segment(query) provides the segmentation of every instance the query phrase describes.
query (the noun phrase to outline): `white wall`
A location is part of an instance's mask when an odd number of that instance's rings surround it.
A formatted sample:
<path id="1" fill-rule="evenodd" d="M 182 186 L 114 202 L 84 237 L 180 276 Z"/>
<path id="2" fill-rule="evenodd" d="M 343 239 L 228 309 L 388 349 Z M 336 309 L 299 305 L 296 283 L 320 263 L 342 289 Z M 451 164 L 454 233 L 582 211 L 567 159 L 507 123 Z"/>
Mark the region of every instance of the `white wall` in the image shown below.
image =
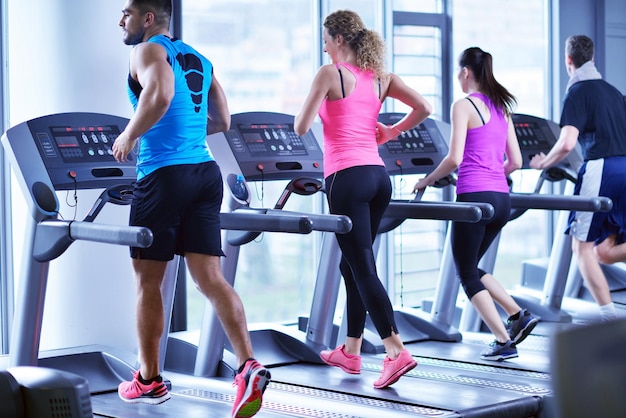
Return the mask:
<path id="1" fill-rule="evenodd" d="M 124 0 L 9 0 L 8 12 L 9 32 L 9 84 L 10 126 L 43 115 L 66 112 L 98 112 L 130 117 L 132 108 L 126 95 L 127 68 L 130 48 L 123 44 L 119 24 Z M 47 349 L 99 344 L 135 351 L 134 299 L 135 289 L 127 247 L 77 241 L 59 258 L 51 262 L 47 298 L 45 307 L 41 349 Z M 24 217 L 27 213 L 20 189 L 15 184 L 13 191 L 14 240 L 16 277 L 20 278 L 22 250 L 21 233 L 24 229 Z M 128 207 L 107 207 L 95 222 L 126 225 L 128 221 Z M 79 191 L 77 220 L 84 217 L 99 194 L 99 191 Z M 66 205 L 67 193 L 58 192 L 62 215 L 67 219 L 74 218 L 74 210 Z"/>
<path id="2" fill-rule="evenodd" d="M 42 115 L 63 112 L 83 111 L 109 113 L 129 117 L 132 113 L 125 90 L 129 49 L 121 40 L 121 30 L 118 24 L 124 2 L 120 0 L 9 0 L 8 14 L 9 36 L 10 125 Z"/>
<path id="3" fill-rule="evenodd" d="M 564 62 L 564 45 L 567 37 L 577 34 L 585 34 L 593 39 L 596 47 L 595 54 L 596 63 L 604 79 L 619 89 L 626 96 L 626 77 L 624 77 L 624 70 L 626 63 L 626 0 L 553 0 L 552 4 L 556 19 L 553 35 L 553 57 L 554 63 L 553 74 L 555 82 L 553 93 L 553 120 L 559 120 L 561 103 L 568 79 Z"/>
<path id="4" fill-rule="evenodd" d="M 606 49 L 607 53 L 605 78 L 622 92 L 626 96 L 626 11 L 626 1 L 622 0 L 607 0 L 606 7 Z"/>

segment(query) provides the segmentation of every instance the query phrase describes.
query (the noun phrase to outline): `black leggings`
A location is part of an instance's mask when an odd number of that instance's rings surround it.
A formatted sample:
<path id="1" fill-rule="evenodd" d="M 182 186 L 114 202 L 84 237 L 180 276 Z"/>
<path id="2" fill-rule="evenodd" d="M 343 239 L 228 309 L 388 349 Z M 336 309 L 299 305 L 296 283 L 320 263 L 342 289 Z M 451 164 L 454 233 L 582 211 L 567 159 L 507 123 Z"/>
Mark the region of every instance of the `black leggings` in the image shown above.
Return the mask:
<path id="1" fill-rule="evenodd" d="M 458 276 L 466 294 L 470 299 L 485 288 L 480 279 L 487 273 L 478 268 L 478 263 L 509 218 L 510 214 L 510 197 L 508 193 L 494 192 L 476 192 L 460 194 L 456 197 L 458 202 L 483 202 L 491 204 L 495 210 L 494 216 L 490 219 L 476 223 L 460 222 L 452 222 L 451 231 L 451 248 Z"/>
<path id="2" fill-rule="evenodd" d="M 366 319 L 366 312 L 370 313 L 371 318 L 381 339 L 389 337 L 393 333 L 398 333 L 394 318 L 393 308 L 388 295 L 377 274 L 373 245 L 380 222 L 391 198 L 392 186 L 386 169 L 382 166 L 357 166 L 340 171 L 325 178 L 325 186 L 331 214 L 347 215 L 352 221 L 353 227 L 349 233 L 336 235 L 342 254 L 340 269 L 346 286 L 348 337 L 358 338 L 362 336 Z"/>

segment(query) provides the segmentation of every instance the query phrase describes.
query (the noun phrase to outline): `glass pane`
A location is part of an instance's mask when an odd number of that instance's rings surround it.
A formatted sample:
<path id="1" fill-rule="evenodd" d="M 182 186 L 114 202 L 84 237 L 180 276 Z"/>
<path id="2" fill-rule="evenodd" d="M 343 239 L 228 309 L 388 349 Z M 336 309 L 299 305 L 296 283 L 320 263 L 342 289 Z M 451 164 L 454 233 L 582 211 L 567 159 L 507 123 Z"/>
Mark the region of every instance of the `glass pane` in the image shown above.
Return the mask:
<path id="1" fill-rule="evenodd" d="M 413 56 L 397 56 L 394 60 L 394 72 L 399 75 L 402 74 L 409 74 L 424 75 L 426 76 L 434 74 L 438 74 L 441 63 L 436 57 L 428 56 L 417 57 Z"/>
<path id="2" fill-rule="evenodd" d="M 423 299 L 433 295 L 436 285 L 440 264 L 445 223 L 437 221 L 429 222 L 415 222 L 407 221 L 392 232 L 394 256 L 392 260 L 394 275 L 392 302 L 399 305 L 415 307 L 420 306 Z M 393 25 L 392 71 L 399 76 L 409 86 L 417 91 L 429 101 L 434 109 L 432 118 L 440 118 L 442 107 L 442 42 L 441 29 L 437 27 L 410 25 Z M 394 177 L 394 199 L 412 199 L 412 187 L 421 175 L 406 175 Z M 390 112 L 407 113 L 410 109 L 400 101 L 392 101 L 388 108 Z M 420 7 L 431 2 L 406 2 L 407 6 L 419 3 Z M 394 1 L 394 9 L 397 9 L 397 1 Z M 436 196 L 434 200 L 441 199 Z M 414 6 L 411 11 L 416 11 Z"/>
<path id="3" fill-rule="evenodd" d="M 409 85 L 423 95 L 430 101 L 434 108 L 433 117 L 437 118 L 441 113 L 442 46 L 441 41 L 441 29 L 436 27 L 416 26 L 393 26 L 393 62 L 392 71 L 401 77 Z M 394 101 L 392 105 L 393 111 L 408 110 L 401 104 Z"/>
<path id="4" fill-rule="evenodd" d="M 359 14 L 366 26 L 370 29 L 377 30 L 377 20 L 378 12 L 380 9 L 380 0 L 329 0 L 329 8 L 328 12 L 330 13 L 334 11 L 344 9 L 351 10 Z M 322 20 L 326 17 L 322 16 Z"/>
<path id="5" fill-rule="evenodd" d="M 183 4 L 182 17 L 183 39 L 209 58 L 214 65 L 215 74 L 225 91 L 231 113 L 259 111 L 294 114 L 300 110 L 310 86 L 316 67 L 314 28 L 311 3 L 307 0 L 185 0 Z M 320 238 L 314 233 L 308 235 L 265 233 L 254 241 L 241 247 L 235 285 L 244 303 L 249 322 L 295 322 L 300 314 L 309 314 L 317 267 L 316 262 Z M 284 182 L 249 183 L 254 198 L 251 207 L 274 207 L 285 186 Z M 197 328 L 200 324 L 205 303 L 189 277 L 188 284 L 188 329 Z M 287 202 L 286 210 L 315 213 L 319 211 L 321 195 L 303 197 L 294 195 Z M 268 309 L 267 300 L 282 301 Z"/>
<path id="6" fill-rule="evenodd" d="M 394 38 L 394 56 L 401 55 L 421 56 L 426 55 L 432 57 L 436 56 L 441 57 L 441 46 L 437 39 L 430 37 L 408 36 L 400 36 L 396 35 Z"/>
<path id="7" fill-rule="evenodd" d="M 313 37 L 310 2 L 306 0 L 268 0 L 264 1 L 228 0 L 219 0 L 208 2 L 200 0 L 185 0 L 183 4 L 183 39 L 195 47 L 213 62 L 216 74 L 227 95 L 231 112 L 264 111 L 281 112 L 294 114 L 298 111 L 306 96 L 312 76 L 314 58 Z"/>
<path id="8" fill-rule="evenodd" d="M 549 35 L 546 31 L 547 21 L 545 0 L 529 0 L 522 2 L 505 2 L 497 0 L 473 0 L 472 2 L 458 1 L 452 2 L 454 68 L 458 68 L 458 56 L 466 47 L 477 46 L 492 54 L 495 78 L 515 95 L 518 101 L 516 112 L 542 117 L 547 115 L 547 98 L 550 93 L 546 90 L 548 73 L 548 43 Z M 521 283 L 521 261 L 545 255 L 548 251 L 544 248 L 545 238 L 545 228 L 537 228 L 536 225 L 545 225 L 546 215 L 544 211 L 530 211 L 508 225 L 503 229 L 501 241 L 507 245 L 500 245 L 495 270 L 496 275 L 505 287 L 510 288 Z M 533 192 L 539 174 L 534 170 L 524 170 L 513 173 L 513 190 L 517 192 Z M 454 100 L 464 96 L 455 78 L 454 81 Z M 523 244 L 534 241 L 537 245 L 530 246 Z M 521 235 L 525 240 L 518 240 Z"/>
<path id="9" fill-rule="evenodd" d="M 418 12 L 427 13 L 442 13 L 442 0 L 393 0 L 392 2 L 394 11 Z"/>
<path id="10" fill-rule="evenodd" d="M 403 25 L 395 25 L 393 28 L 394 35 L 417 36 L 429 37 L 436 39 L 441 37 L 441 29 L 437 27 L 427 26 Z"/>
<path id="11" fill-rule="evenodd" d="M 499 82 L 509 89 L 518 99 L 517 113 L 525 113 L 541 117 L 547 114 L 546 108 L 548 63 L 548 37 L 546 26 L 545 0 L 530 0 L 522 2 L 504 2 L 497 0 L 475 0 L 471 2 L 453 1 L 453 68 L 457 67 L 459 54 L 468 47 L 477 46 L 492 54 L 493 58 L 494 73 Z M 454 79 L 455 99 L 463 96 L 457 83 Z"/>

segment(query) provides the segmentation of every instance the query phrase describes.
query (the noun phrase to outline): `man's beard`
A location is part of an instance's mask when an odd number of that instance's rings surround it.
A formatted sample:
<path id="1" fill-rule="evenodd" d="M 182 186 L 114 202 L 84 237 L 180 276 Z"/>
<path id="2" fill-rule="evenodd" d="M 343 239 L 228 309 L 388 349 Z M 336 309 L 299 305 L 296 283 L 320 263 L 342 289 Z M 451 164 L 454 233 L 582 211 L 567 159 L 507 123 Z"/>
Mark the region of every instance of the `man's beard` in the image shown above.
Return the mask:
<path id="1" fill-rule="evenodd" d="M 124 43 L 127 45 L 136 45 L 142 42 L 145 34 L 145 29 L 142 29 L 142 30 L 136 33 L 132 34 L 130 32 L 126 32 L 128 36 L 124 39 Z"/>

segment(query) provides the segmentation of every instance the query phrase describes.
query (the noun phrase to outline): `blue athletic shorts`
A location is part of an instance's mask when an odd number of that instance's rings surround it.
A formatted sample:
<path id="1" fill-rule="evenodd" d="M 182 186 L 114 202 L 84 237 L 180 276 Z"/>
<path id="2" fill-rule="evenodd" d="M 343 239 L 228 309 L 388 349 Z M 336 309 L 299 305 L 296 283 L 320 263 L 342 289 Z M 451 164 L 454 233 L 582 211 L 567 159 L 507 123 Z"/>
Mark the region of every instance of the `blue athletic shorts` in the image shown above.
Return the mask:
<path id="1" fill-rule="evenodd" d="M 164 261 L 170 261 L 175 254 L 182 255 L 189 252 L 220 256 L 224 255 L 221 246 L 220 214 L 223 192 L 222 176 L 219 167 L 215 161 L 205 163 L 165 166 L 136 182 L 130 216 L 130 225 L 147 227 L 153 232 L 153 244 L 147 248 L 131 247 L 131 258 Z"/>
<path id="2" fill-rule="evenodd" d="M 599 243 L 609 236 L 617 234 L 616 243 L 619 244 L 626 241 L 626 156 L 618 156 L 608 158 L 586 161 L 579 171 L 578 180 L 573 194 L 588 197 L 604 196 L 611 199 L 613 203 L 611 211 L 607 212 L 571 212 L 569 218 L 569 226 L 567 231 L 579 240 L 585 242 L 592 242 Z"/>

